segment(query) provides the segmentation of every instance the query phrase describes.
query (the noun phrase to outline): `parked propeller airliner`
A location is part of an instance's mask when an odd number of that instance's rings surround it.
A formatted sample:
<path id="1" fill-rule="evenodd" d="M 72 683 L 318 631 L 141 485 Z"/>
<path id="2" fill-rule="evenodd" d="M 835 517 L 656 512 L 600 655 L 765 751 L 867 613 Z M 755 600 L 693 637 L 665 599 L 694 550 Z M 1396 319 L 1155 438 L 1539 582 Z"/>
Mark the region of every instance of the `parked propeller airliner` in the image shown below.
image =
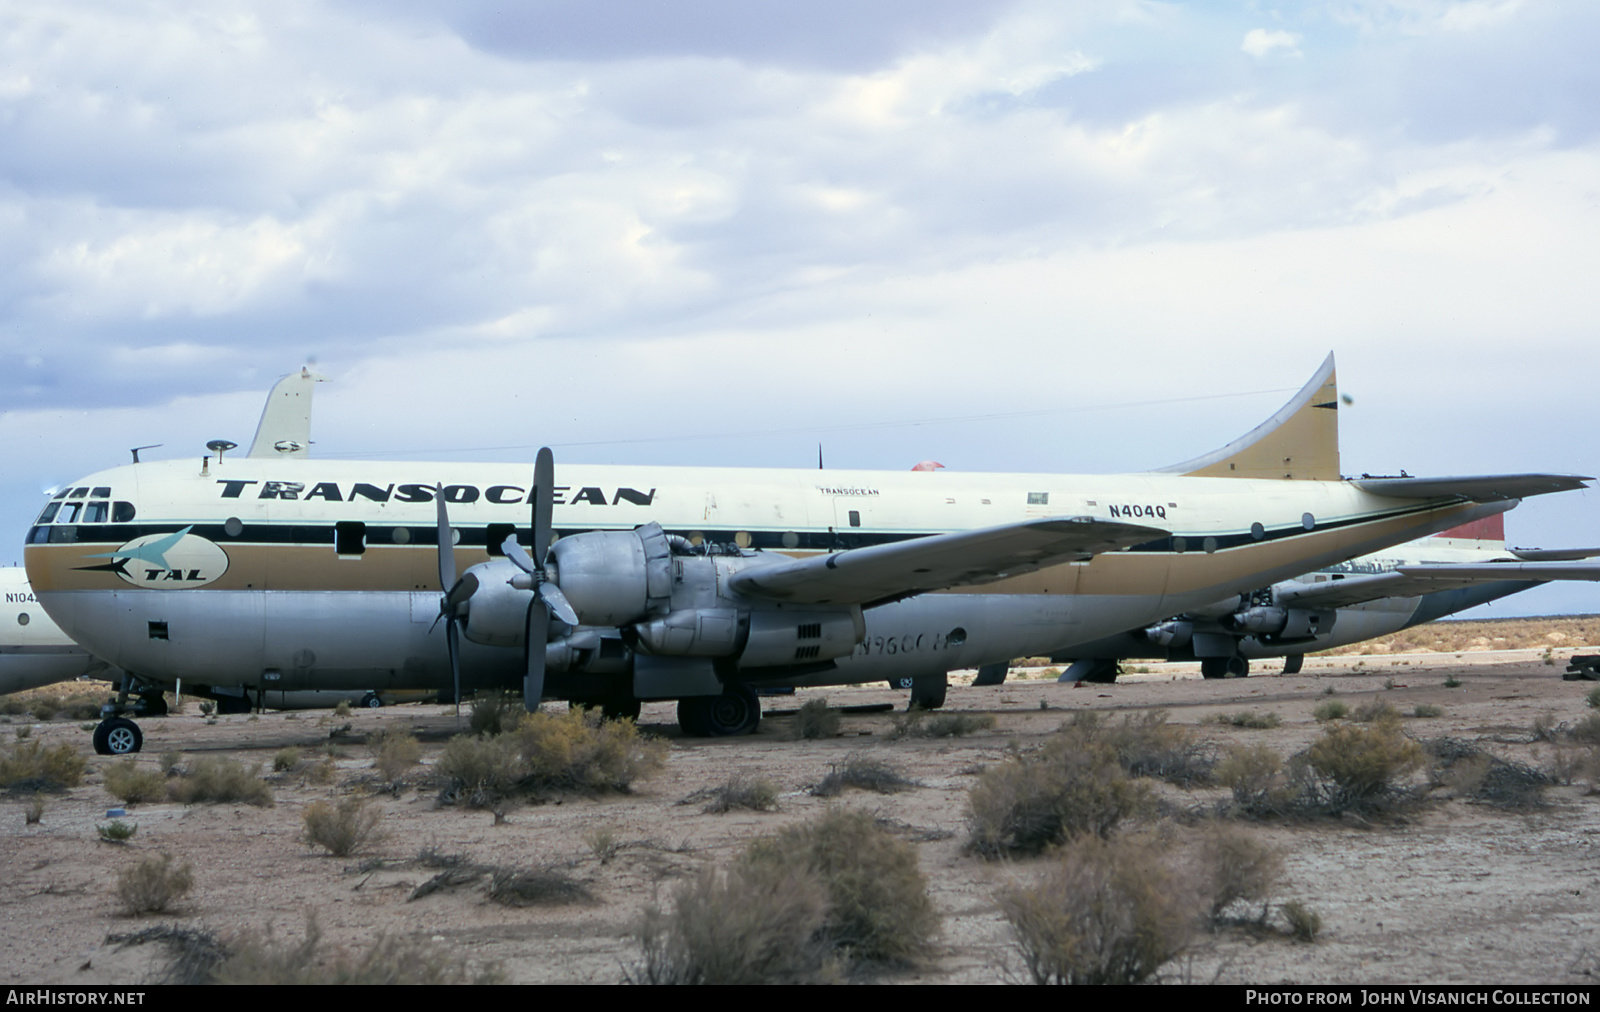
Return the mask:
<path id="1" fill-rule="evenodd" d="M 465 690 L 521 685 L 530 710 L 544 697 L 599 704 L 613 714 L 636 714 L 641 700 L 677 699 L 680 724 L 690 734 L 745 734 L 760 720 L 755 687 L 832 685 L 911 677 L 922 700 L 940 700 L 947 672 L 1024 655 L 1049 654 L 1509 508 L 1525 496 L 1584 487 L 1585 478 L 1544 473 L 1444 479 L 1339 477 L 1336 386 L 1331 356 L 1311 382 L 1267 423 L 1222 450 L 1163 472 L 1117 475 L 976 474 L 565 465 L 558 476 L 546 449 L 530 475 L 523 465 L 230 458 L 135 463 L 94 474 L 61 491 L 43 510 L 25 545 L 27 572 L 43 607 L 82 645 L 128 671 L 124 700 L 173 682 L 258 689 L 443 687 Z M 136 751 L 142 738 L 133 721 L 109 715 L 95 737 L 107 751 Z"/>
<path id="2" fill-rule="evenodd" d="M 1558 580 L 1600 581 L 1600 562 L 1583 561 L 1600 554 L 1600 548 L 1541 550 L 1507 548 L 1502 513 L 1436 535 L 1318 570 L 1250 593 L 1237 595 L 1151 625 L 1082 644 L 1052 658 L 1056 663 L 1071 662 L 1060 681 L 1114 682 L 1122 660 L 1199 661 L 1204 678 L 1247 676 L 1251 660 L 1285 656 L 1284 673 L 1299 672 L 1306 654 L 1378 638 Z M 977 686 L 1003 683 L 1006 665 L 992 665 L 975 678 Z"/>

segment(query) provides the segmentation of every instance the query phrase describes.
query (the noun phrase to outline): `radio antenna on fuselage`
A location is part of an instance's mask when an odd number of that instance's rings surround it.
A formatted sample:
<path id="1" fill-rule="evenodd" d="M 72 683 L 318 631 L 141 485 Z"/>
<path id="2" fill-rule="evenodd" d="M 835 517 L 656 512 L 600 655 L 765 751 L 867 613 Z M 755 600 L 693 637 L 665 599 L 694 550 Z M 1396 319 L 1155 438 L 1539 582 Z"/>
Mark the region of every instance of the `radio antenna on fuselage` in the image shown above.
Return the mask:
<path id="1" fill-rule="evenodd" d="M 159 448 L 165 444 L 151 444 L 149 445 L 131 448 L 132 462 L 136 464 L 140 462 L 139 454 L 141 450 L 155 448 Z"/>

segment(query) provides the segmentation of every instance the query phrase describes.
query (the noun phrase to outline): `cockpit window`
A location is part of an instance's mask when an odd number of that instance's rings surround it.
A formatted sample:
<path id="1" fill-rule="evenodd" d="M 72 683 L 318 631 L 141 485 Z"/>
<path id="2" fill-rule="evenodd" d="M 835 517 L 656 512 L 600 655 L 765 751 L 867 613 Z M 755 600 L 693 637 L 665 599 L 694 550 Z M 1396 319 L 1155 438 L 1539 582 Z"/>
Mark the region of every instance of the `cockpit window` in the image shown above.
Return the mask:
<path id="1" fill-rule="evenodd" d="M 40 515 L 37 521 L 39 525 L 51 523 L 62 504 L 58 501 L 49 502 Z"/>
<path id="2" fill-rule="evenodd" d="M 124 501 L 118 501 L 113 504 L 112 511 L 112 522 L 120 524 L 130 523 L 134 518 L 137 511 L 132 503 Z"/>
<path id="3" fill-rule="evenodd" d="M 62 508 L 56 517 L 56 522 L 66 524 L 77 523 L 77 518 L 82 507 L 82 503 L 68 502 L 61 504 Z"/>
<path id="4" fill-rule="evenodd" d="M 70 499 L 80 499 L 86 497 L 89 491 L 88 487 L 79 487 L 72 490 L 67 497 Z"/>
<path id="5" fill-rule="evenodd" d="M 85 506 L 82 522 L 88 524 L 102 524 L 107 521 L 109 504 L 103 501 L 91 501 Z"/>
<path id="6" fill-rule="evenodd" d="M 90 497 L 100 499 L 109 499 L 111 492 L 110 487 L 94 487 Z"/>

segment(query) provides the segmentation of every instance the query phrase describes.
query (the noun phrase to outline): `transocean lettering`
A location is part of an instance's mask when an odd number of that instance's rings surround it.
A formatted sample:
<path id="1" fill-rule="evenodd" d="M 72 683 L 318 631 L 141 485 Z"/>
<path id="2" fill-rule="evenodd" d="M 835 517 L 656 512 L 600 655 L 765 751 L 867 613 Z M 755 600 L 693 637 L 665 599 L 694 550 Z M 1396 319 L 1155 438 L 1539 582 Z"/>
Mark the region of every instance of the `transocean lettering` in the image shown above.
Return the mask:
<path id="1" fill-rule="evenodd" d="M 259 499 L 337 502 L 378 502 L 428 503 L 436 499 L 436 485 L 423 483 L 411 483 L 379 485 L 364 483 L 317 482 L 309 487 L 304 482 L 223 479 L 217 481 L 222 499 L 254 498 Z M 640 506 L 650 506 L 658 489 L 652 488 L 647 492 L 627 487 L 614 488 L 586 487 L 557 486 L 553 490 L 553 504 L 559 505 L 587 504 L 601 506 L 626 504 Z M 442 497 L 449 504 L 484 502 L 500 505 L 521 504 L 532 502 L 532 490 L 514 485 L 493 485 L 483 488 L 467 483 L 443 486 Z"/>

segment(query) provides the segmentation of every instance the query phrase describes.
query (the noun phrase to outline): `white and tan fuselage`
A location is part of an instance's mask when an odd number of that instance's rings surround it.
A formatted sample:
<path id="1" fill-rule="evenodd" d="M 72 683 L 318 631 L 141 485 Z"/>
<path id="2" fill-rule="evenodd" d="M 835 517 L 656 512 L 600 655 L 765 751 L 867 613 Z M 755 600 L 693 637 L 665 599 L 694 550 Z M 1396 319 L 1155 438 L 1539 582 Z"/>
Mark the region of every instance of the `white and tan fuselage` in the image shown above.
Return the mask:
<path id="1" fill-rule="evenodd" d="M 28 535 L 27 573 L 41 603 L 68 634 L 103 659 L 153 680 L 274 689 L 441 687 L 450 681 L 443 632 L 433 627 L 439 612 L 435 487 L 442 487 L 455 535 L 457 572 L 490 559 L 489 549 L 515 530 L 527 544 L 532 474 L 528 465 L 233 459 L 224 462 L 170 461 L 126 465 L 86 477 L 58 495 Z M 1025 655 L 1047 654 L 1510 508 L 1514 501 L 1475 504 L 1453 497 L 1428 501 L 1372 495 L 1350 482 L 1193 477 L 1164 474 L 1072 475 L 730 469 L 563 465 L 557 476 L 553 526 L 560 537 L 594 530 L 627 530 L 651 521 L 684 538 L 792 555 L 826 552 L 1047 517 L 1084 516 L 1139 524 L 1172 532 L 1146 545 L 977 585 L 866 608 L 863 639 L 826 671 L 761 679 L 792 684 L 831 684 L 929 675 Z M 522 671 L 521 652 L 468 643 L 462 658 L 465 687 L 512 684 Z"/>

